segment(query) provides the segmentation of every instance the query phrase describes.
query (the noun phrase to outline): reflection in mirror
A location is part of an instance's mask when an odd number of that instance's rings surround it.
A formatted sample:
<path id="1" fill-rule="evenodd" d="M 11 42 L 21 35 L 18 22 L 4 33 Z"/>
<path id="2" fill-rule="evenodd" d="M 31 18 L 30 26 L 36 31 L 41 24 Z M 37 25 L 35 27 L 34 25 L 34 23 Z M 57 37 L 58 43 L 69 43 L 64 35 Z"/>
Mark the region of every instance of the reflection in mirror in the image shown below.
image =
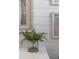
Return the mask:
<path id="1" fill-rule="evenodd" d="M 20 0 L 21 2 L 21 25 L 26 25 L 26 0 Z"/>
<path id="2" fill-rule="evenodd" d="M 56 14 L 54 16 L 54 36 L 59 36 L 59 16 L 60 15 Z"/>

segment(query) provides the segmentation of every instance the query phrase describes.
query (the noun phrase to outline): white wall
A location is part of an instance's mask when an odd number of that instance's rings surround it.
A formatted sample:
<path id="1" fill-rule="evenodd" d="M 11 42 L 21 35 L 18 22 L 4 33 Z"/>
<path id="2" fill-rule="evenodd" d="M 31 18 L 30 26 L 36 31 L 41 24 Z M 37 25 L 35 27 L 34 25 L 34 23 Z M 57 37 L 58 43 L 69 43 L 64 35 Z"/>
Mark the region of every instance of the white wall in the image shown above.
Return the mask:
<path id="1" fill-rule="evenodd" d="M 47 36 L 46 36 L 48 40 L 48 41 L 43 42 L 45 43 L 40 43 L 40 45 L 45 45 L 47 49 L 48 53 L 51 59 L 52 58 L 58 58 L 59 52 L 59 40 L 57 39 L 58 40 L 51 39 L 51 33 L 50 35 L 51 31 L 51 25 L 50 27 L 51 23 L 50 15 L 51 11 L 53 14 L 54 12 L 58 13 L 59 11 L 59 7 L 57 6 L 50 6 L 50 1 L 48 0 L 33 0 L 33 26 L 37 32 L 43 32 L 47 33 Z"/>
<path id="2" fill-rule="evenodd" d="M 51 28 L 50 24 L 51 25 L 50 13 L 52 12 L 53 13 L 58 13 L 59 12 L 58 8 L 59 10 L 58 6 L 50 6 L 50 1 L 48 0 L 33 0 L 33 26 L 37 32 L 44 32 L 49 34 L 47 35 L 50 39 L 49 35 L 50 36 L 51 31 L 50 27 Z"/>

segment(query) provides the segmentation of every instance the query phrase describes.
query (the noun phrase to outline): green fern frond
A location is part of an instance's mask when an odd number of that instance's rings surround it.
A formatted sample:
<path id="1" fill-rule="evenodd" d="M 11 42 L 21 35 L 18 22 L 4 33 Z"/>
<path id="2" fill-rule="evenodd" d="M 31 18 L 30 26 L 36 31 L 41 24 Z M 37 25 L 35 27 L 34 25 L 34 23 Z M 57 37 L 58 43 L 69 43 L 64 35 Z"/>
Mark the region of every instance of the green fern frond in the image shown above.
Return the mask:
<path id="1" fill-rule="evenodd" d="M 32 42 L 43 41 L 42 39 L 44 38 L 45 40 L 46 38 L 44 35 L 44 33 L 40 33 L 32 32 L 22 32 L 22 33 L 24 37 L 23 41 L 22 39 L 22 44 L 24 40 L 27 40 Z"/>

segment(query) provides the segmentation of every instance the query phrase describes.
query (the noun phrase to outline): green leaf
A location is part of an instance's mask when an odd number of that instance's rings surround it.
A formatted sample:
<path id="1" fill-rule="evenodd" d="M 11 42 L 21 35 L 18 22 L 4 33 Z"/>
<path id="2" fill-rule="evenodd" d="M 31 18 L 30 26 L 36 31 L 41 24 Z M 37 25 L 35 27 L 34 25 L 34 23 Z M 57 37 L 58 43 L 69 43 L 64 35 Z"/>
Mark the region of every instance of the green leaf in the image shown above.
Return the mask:
<path id="1" fill-rule="evenodd" d="M 25 40 L 31 41 L 32 42 L 43 41 L 42 39 L 44 38 L 45 40 L 46 38 L 44 35 L 44 33 L 40 33 L 32 32 L 22 32 L 22 33 L 24 37 L 25 38 L 21 41 L 23 42 Z"/>

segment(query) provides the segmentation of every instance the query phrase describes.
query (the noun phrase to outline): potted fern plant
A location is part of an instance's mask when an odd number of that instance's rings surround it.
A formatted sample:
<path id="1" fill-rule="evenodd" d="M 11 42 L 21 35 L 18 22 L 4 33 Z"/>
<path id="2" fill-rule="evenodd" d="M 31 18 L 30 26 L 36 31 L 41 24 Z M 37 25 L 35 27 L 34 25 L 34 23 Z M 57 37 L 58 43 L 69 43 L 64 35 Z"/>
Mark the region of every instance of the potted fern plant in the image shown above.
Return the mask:
<path id="1" fill-rule="evenodd" d="M 23 42 L 25 40 L 29 41 L 32 45 L 30 45 L 32 46 L 28 48 L 28 51 L 31 52 L 38 52 L 39 49 L 37 48 L 39 47 L 34 45 L 37 43 L 38 46 L 38 40 L 39 41 L 43 41 L 43 38 L 46 39 L 44 35 L 44 33 L 40 33 L 32 32 L 22 32 L 22 33 L 24 37 L 25 38 L 21 41 Z"/>

